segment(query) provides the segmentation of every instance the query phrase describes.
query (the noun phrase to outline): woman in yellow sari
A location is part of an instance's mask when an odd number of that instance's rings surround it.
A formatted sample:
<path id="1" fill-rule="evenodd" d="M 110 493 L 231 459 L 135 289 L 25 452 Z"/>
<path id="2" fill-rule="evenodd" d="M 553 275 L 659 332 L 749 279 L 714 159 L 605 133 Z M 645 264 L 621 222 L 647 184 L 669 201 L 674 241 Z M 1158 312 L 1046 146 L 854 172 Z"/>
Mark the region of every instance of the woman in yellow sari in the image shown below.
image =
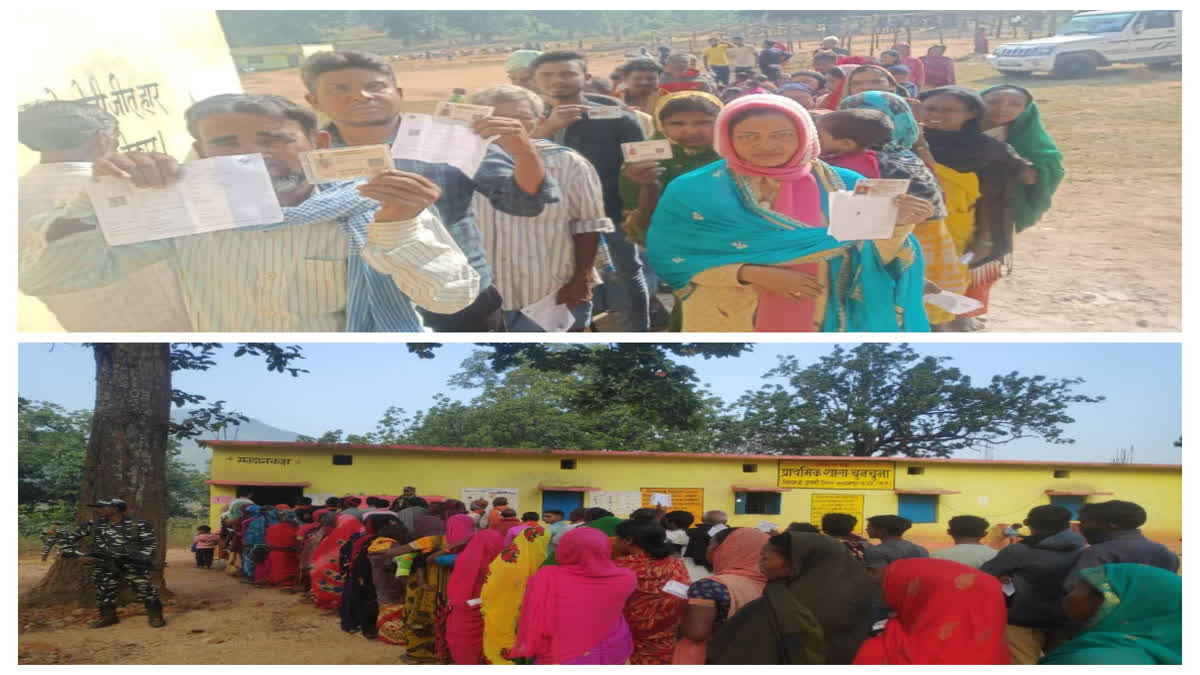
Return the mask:
<path id="1" fill-rule="evenodd" d="M 508 650 L 515 644 L 521 603 L 528 579 L 540 568 L 547 558 L 550 537 L 542 526 L 533 526 L 522 530 L 491 564 L 481 595 L 484 624 L 484 654 L 487 664 L 513 664 L 507 657 Z"/>

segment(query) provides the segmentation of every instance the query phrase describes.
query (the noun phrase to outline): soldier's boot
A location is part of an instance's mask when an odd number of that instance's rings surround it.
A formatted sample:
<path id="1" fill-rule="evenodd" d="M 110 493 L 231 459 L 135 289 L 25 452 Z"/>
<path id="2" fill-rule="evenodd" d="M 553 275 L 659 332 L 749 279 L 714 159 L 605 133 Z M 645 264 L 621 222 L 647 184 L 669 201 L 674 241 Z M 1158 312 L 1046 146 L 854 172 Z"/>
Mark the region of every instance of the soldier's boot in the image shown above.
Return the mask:
<path id="1" fill-rule="evenodd" d="M 119 623 L 115 606 L 111 605 L 103 605 L 99 607 L 100 618 L 90 624 L 90 628 L 102 628 Z"/>
<path id="2" fill-rule="evenodd" d="M 149 625 L 156 628 L 165 626 L 165 620 L 163 616 L 163 608 L 160 600 L 155 600 L 147 601 L 145 605 L 147 609 L 148 621 Z"/>

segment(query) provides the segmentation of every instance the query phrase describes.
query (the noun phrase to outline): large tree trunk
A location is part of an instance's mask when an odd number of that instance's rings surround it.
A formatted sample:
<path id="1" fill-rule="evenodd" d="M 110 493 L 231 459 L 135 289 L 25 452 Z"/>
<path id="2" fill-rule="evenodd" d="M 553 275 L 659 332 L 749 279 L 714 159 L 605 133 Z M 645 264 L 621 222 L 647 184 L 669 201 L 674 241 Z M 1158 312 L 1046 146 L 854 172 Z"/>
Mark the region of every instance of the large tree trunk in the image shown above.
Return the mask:
<path id="1" fill-rule="evenodd" d="M 171 375 L 168 344 L 105 344 L 93 345 L 96 363 L 96 399 L 76 517 L 77 524 L 92 518 L 93 510 L 85 505 L 107 497 L 121 498 L 128 503 L 128 514 L 133 518 L 149 521 L 154 527 L 158 544 L 154 562 L 161 568 L 165 555 L 167 515 L 166 455 L 171 397 Z M 79 560 L 60 558 L 24 600 L 39 605 L 74 603 L 90 606 L 95 604 L 95 592 Z M 155 586 L 164 591 L 163 574 L 160 568 L 151 574 Z M 120 602 L 124 604 L 133 598 L 127 584 L 122 584 Z"/>

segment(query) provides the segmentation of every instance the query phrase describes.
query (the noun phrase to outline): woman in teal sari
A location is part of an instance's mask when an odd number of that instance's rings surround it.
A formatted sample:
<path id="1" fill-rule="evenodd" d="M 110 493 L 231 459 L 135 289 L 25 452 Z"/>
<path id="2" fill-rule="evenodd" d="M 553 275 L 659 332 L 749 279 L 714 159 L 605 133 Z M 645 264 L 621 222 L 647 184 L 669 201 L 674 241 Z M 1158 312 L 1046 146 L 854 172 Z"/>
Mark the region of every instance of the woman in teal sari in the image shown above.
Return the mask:
<path id="1" fill-rule="evenodd" d="M 1032 162 L 1037 178 L 1032 182 L 1022 181 L 1018 183 L 1015 202 L 1016 228 L 1018 232 L 1036 224 L 1051 207 L 1052 197 L 1064 178 L 1063 156 L 1041 122 L 1039 109 L 1031 92 L 1019 86 L 1005 84 L 986 89 L 980 94 L 986 106 L 980 127 L 985 133 L 1010 144 L 1019 155 Z"/>
<path id="2" fill-rule="evenodd" d="M 1054 665 L 1182 665 L 1182 579 L 1176 574 L 1148 565 L 1117 563 L 1083 570 L 1071 593 L 1064 599 L 1063 606 L 1069 619 L 1086 625 L 1083 632 L 1042 658 L 1039 664 Z"/>
<path id="3" fill-rule="evenodd" d="M 929 325 L 923 305 L 924 264 L 911 227 L 933 215 L 930 202 L 907 194 L 896 197 L 899 213 L 895 235 L 888 240 L 839 242 L 827 234 L 829 192 L 851 189 L 861 175 L 819 162 L 819 143 L 809 112 L 789 98 L 756 94 L 732 101 L 717 118 L 716 150 L 724 159 L 677 178 L 664 191 L 653 216 L 647 242 L 648 259 L 659 275 L 669 283 L 683 302 L 683 331 L 830 331 L 929 331 Z"/>

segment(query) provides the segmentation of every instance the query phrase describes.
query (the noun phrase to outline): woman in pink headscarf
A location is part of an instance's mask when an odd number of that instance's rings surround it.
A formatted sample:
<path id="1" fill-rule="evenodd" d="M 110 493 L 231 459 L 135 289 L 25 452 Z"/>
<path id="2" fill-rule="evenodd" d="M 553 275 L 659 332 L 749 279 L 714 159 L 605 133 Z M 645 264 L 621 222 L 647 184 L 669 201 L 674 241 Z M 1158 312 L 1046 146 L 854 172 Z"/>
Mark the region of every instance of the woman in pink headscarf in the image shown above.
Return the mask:
<path id="1" fill-rule="evenodd" d="M 544 567 L 529 580 L 521 607 L 516 643 L 510 652 L 511 657 L 536 664 L 589 665 L 621 665 L 627 662 L 633 651 L 633 639 L 624 615 L 624 606 L 638 584 L 634 573 L 613 564 L 611 545 L 605 532 L 591 528 L 579 528 L 563 534 L 556 551 L 557 565 Z"/>
<path id="2" fill-rule="evenodd" d="M 933 214 L 929 201 L 907 195 L 896 196 L 896 226 L 890 239 L 839 242 L 828 234 L 828 194 L 852 188 L 862 175 L 819 161 L 819 140 L 809 111 L 790 99 L 770 94 L 741 97 L 725 107 L 716 120 L 715 148 L 724 160 L 678 178 L 667 187 L 654 213 L 647 243 L 648 260 L 661 277 L 676 290 L 683 302 L 683 330 L 700 332 L 929 331 L 923 303 L 924 265 L 910 227 Z"/>
<path id="3" fill-rule="evenodd" d="M 892 46 L 892 50 L 898 52 L 901 56 L 901 63 L 910 69 L 909 80 L 917 85 L 918 89 L 925 89 L 926 75 L 924 62 L 921 59 L 913 57 L 911 47 L 908 43 L 898 43 Z"/>
<path id="4" fill-rule="evenodd" d="M 483 529 L 472 536 L 470 542 L 456 560 L 447 585 L 446 604 L 448 611 L 446 622 L 446 637 L 452 662 L 457 665 L 479 665 L 483 663 L 483 637 L 484 623 L 479 600 L 491 563 L 504 547 L 502 537 L 494 531 Z"/>

